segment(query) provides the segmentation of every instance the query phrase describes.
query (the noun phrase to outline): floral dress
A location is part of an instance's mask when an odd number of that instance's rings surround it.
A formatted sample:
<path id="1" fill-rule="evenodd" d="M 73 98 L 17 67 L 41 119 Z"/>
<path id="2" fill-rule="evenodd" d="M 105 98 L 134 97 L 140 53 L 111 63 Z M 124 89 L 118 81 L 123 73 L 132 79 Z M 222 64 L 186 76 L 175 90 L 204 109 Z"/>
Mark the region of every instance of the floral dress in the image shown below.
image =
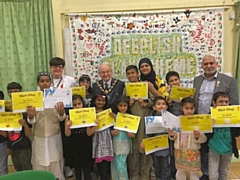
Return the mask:
<path id="1" fill-rule="evenodd" d="M 187 149 L 190 136 L 190 134 L 180 134 L 180 149 L 175 149 L 175 161 L 176 169 L 180 169 L 189 172 L 194 173 L 200 171 L 201 164 L 200 159 L 200 152 L 198 149 L 196 150 Z"/>

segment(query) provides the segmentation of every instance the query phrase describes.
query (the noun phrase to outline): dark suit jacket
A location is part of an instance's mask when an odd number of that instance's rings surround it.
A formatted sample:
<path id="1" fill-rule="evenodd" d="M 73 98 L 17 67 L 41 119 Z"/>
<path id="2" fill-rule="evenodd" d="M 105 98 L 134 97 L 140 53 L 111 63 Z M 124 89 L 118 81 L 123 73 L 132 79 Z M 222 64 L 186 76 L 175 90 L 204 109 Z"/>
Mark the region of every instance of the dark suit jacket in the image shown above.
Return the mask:
<path id="1" fill-rule="evenodd" d="M 110 98 L 108 102 L 108 107 L 111 108 L 114 113 L 118 113 L 117 112 L 116 102 L 115 102 L 117 97 L 123 94 L 123 90 L 125 87 L 125 83 L 119 80 L 117 80 L 117 82 L 112 90 L 107 94 Z M 102 92 L 100 91 L 102 90 L 98 87 L 97 83 L 94 83 L 93 86 L 93 92 L 94 94 Z M 103 80 L 99 80 L 101 81 L 98 81 L 102 88 L 104 89 L 103 82 Z M 113 83 L 116 79 L 112 78 L 111 81 L 111 86 Z"/>
<path id="2" fill-rule="evenodd" d="M 230 104 L 233 105 L 239 105 L 239 101 L 238 92 L 237 82 L 235 78 L 231 77 L 221 73 L 218 73 L 217 80 L 216 78 L 216 83 L 214 89 L 214 94 L 217 92 L 224 92 L 228 93 L 230 100 Z M 194 80 L 193 87 L 196 88 L 195 94 L 194 97 L 196 104 L 196 111 L 198 108 L 198 102 L 200 90 L 204 77 L 201 75 L 194 78 Z"/>

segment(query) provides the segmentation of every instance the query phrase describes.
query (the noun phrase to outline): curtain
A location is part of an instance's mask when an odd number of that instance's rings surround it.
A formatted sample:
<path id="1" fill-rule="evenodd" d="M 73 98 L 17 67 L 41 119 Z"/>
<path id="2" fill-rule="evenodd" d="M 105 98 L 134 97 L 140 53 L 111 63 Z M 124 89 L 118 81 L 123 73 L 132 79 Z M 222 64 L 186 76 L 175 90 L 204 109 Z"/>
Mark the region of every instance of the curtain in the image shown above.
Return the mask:
<path id="1" fill-rule="evenodd" d="M 237 42 L 236 53 L 237 51 L 236 60 L 236 78 L 239 86 L 240 82 L 240 1 L 239 1 L 235 4 L 236 8 L 236 16 L 238 32 L 237 37 Z M 240 85 L 238 89 L 239 91 L 240 94 Z"/>
<path id="2" fill-rule="evenodd" d="M 36 76 L 39 71 L 49 71 L 49 60 L 55 55 L 54 36 L 52 12 L 52 7 L 51 0 L 0 0 L 0 90 L 4 91 L 6 98 L 6 87 L 8 83 L 14 81 L 19 83 L 23 86 L 23 91 L 32 91 L 36 90 Z"/>

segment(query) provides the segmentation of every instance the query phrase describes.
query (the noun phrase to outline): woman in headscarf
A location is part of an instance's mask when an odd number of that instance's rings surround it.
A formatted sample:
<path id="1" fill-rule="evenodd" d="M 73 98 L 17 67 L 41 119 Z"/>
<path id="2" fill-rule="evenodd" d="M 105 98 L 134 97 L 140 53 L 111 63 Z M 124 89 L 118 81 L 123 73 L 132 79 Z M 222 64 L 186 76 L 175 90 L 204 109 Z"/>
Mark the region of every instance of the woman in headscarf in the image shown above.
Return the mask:
<path id="1" fill-rule="evenodd" d="M 157 96 L 161 96 L 166 97 L 169 95 L 167 89 L 166 84 L 165 86 L 164 80 L 158 77 L 153 69 L 153 66 L 151 60 L 147 58 L 142 58 L 139 62 L 139 68 L 141 75 L 140 77 L 141 81 L 148 81 L 148 86 L 149 90 L 155 97 Z"/>

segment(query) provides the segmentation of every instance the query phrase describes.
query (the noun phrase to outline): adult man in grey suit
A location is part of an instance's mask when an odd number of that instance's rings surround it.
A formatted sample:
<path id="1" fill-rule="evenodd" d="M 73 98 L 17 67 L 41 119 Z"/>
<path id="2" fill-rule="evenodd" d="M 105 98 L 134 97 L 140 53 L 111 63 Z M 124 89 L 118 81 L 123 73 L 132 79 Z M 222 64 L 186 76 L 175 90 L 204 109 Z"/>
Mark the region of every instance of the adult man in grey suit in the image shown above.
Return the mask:
<path id="1" fill-rule="evenodd" d="M 201 75 L 194 78 L 194 83 L 193 87 L 196 88 L 195 94 L 194 96 L 196 104 L 196 110 L 198 114 L 209 114 L 210 112 L 210 108 L 212 101 L 212 97 L 214 93 L 219 92 L 224 92 L 228 93 L 230 100 L 230 104 L 233 105 L 238 105 L 239 103 L 238 90 L 237 83 L 236 79 L 226 75 L 218 72 L 217 69 L 218 64 L 214 56 L 210 55 L 205 55 L 202 61 L 202 67 L 204 72 L 205 73 Z M 206 143 L 202 145 L 201 152 L 201 167 L 203 175 L 200 179 L 203 180 L 208 180 L 208 153 L 207 149 L 208 149 L 207 143 Z"/>

